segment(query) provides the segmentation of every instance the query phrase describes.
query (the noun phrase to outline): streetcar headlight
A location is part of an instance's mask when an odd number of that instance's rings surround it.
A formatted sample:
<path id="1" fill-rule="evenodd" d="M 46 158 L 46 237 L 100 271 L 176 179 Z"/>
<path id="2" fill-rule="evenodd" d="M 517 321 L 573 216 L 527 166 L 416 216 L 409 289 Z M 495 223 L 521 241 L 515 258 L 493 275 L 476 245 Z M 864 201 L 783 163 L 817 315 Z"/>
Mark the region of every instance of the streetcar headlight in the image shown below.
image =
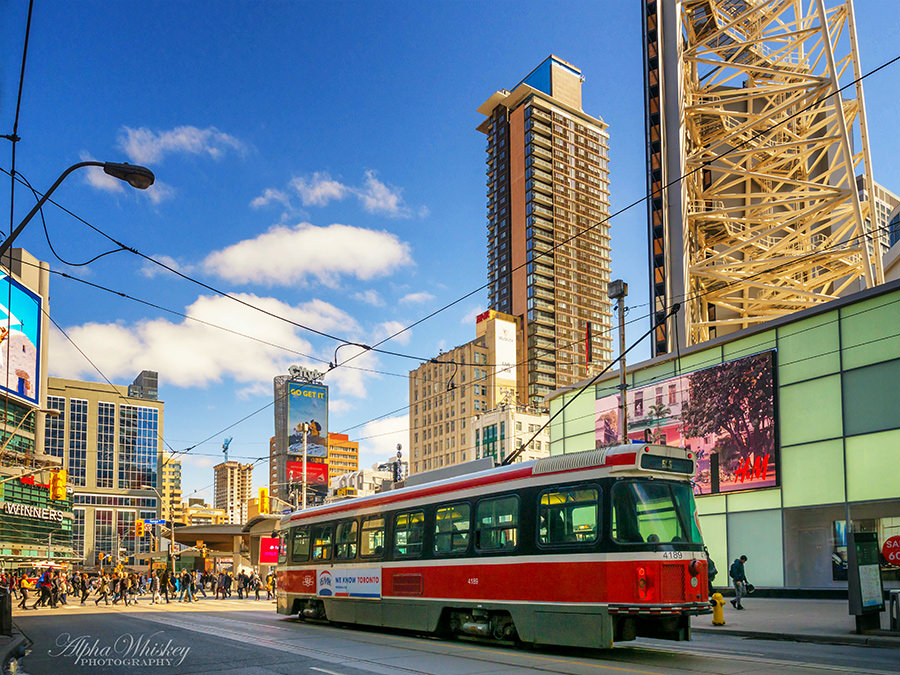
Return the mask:
<path id="1" fill-rule="evenodd" d="M 701 568 L 701 564 L 699 560 L 694 559 L 690 563 L 688 567 L 689 572 L 693 576 L 699 576 Z"/>

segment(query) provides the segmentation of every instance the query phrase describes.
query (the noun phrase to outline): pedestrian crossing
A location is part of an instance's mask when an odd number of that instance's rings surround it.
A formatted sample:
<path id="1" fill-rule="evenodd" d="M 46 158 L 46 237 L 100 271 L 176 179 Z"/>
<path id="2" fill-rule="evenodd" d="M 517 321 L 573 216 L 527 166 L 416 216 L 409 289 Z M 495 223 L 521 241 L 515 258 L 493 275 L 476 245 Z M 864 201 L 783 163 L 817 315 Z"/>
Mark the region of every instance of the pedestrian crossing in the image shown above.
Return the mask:
<path id="1" fill-rule="evenodd" d="M 152 595 L 138 596 L 137 603 L 131 603 L 126 607 L 121 601 L 113 605 L 111 600 L 108 606 L 103 603 L 96 605 L 94 596 L 90 596 L 83 606 L 76 598 L 70 597 L 67 604 L 59 603 L 55 609 L 48 606 L 33 610 L 34 599 L 29 598 L 28 609 L 24 610 L 14 605 L 13 616 L 45 614 L 60 615 L 95 613 L 114 613 L 177 612 L 181 613 L 198 612 L 233 612 L 258 611 L 275 613 L 276 600 L 238 599 L 235 595 L 228 599 L 200 598 L 192 602 L 173 601 L 151 604 Z"/>

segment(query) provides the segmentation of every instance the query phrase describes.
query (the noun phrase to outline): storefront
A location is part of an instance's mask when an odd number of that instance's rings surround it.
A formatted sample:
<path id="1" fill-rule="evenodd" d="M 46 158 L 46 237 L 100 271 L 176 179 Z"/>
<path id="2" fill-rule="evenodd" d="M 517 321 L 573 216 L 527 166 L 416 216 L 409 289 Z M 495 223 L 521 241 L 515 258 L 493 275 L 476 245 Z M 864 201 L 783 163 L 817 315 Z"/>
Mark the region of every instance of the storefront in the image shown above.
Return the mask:
<path id="1" fill-rule="evenodd" d="M 876 532 L 880 543 L 900 534 L 900 399 L 895 394 L 900 377 L 900 282 L 894 282 L 839 300 L 628 368 L 626 403 L 629 436 L 693 448 L 698 462 L 695 491 L 704 539 L 722 574 L 717 583 L 726 583 L 729 563 L 740 555 L 748 555 L 747 575 L 756 586 L 813 589 L 846 588 L 846 513 L 849 508 L 853 530 Z M 550 395 L 551 416 L 565 408 L 551 423 L 551 455 L 604 446 L 618 435 L 619 373 L 613 372 L 580 394 L 581 384 Z M 900 568 L 882 559 L 884 588 L 900 588 Z"/>
<path id="2" fill-rule="evenodd" d="M 40 482 L 39 478 L 28 476 L 8 480 L 0 485 L 0 565 L 4 569 L 24 567 L 37 563 L 56 562 L 61 563 L 74 561 L 72 547 L 73 519 L 71 499 L 51 501 L 49 485 Z"/>

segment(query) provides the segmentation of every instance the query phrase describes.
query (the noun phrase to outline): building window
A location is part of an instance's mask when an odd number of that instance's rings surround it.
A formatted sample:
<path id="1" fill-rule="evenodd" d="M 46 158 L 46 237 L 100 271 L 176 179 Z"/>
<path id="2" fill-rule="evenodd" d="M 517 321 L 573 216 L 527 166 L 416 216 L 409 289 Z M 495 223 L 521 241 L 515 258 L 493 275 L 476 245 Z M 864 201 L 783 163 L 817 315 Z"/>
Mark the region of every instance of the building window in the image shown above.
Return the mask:
<path id="1" fill-rule="evenodd" d="M 136 489 L 143 485 L 157 488 L 158 428 L 158 410 L 154 408 L 126 405 L 121 405 L 119 413 L 119 450 L 118 489 Z"/>
<path id="2" fill-rule="evenodd" d="M 45 453 L 53 456 L 63 458 L 65 451 L 65 407 L 66 399 L 63 397 L 47 395 L 47 408 L 60 411 L 60 415 L 56 417 L 47 416 L 45 420 Z"/>
<path id="3" fill-rule="evenodd" d="M 84 547 L 85 509 L 73 509 L 73 525 L 72 536 L 73 552 L 75 556 L 83 558 L 85 554 Z"/>
<path id="4" fill-rule="evenodd" d="M 69 448 L 68 479 L 74 486 L 86 486 L 87 431 L 88 427 L 88 401 L 80 399 L 69 399 Z"/>
<path id="5" fill-rule="evenodd" d="M 98 488 L 113 488 L 114 456 L 115 428 L 115 404 L 100 402 L 98 406 L 97 439 L 97 467 L 96 484 Z"/>
<path id="6" fill-rule="evenodd" d="M 113 510 L 97 509 L 94 513 L 94 544 L 95 552 L 112 553 L 115 545 L 115 539 L 113 529 Z"/>

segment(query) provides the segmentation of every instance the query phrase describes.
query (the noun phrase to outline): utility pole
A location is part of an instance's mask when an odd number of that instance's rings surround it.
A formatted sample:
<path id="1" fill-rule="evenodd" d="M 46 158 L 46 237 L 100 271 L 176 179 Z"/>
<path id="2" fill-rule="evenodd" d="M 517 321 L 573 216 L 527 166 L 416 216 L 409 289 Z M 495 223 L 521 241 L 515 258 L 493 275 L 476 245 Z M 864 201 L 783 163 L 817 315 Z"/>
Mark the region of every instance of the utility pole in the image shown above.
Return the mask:
<path id="1" fill-rule="evenodd" d="M 301 425 L 303 436 L 303 455 L 302 478 L 302 508 L 304 511 L 307 507 L 307 442 L 309 427 L 309 423 L 305 422 Z"/>
<path id="2" fill-rule="evenodd" d="M 619 388 L 620 392 L 619 433 L 622 443 L 627 443 L 627 405 L 626 396 L 627 392 L 626 377 L 625 344 L 625 315 L 624 300 L 628 292 L 628 285 L 622 280 L 614 280 L 608 284 L 607 291 L 609 298 L 617 301 L 619 324 L 619 340 L 620 362 L 619 366 L 620 380 Z"/>

